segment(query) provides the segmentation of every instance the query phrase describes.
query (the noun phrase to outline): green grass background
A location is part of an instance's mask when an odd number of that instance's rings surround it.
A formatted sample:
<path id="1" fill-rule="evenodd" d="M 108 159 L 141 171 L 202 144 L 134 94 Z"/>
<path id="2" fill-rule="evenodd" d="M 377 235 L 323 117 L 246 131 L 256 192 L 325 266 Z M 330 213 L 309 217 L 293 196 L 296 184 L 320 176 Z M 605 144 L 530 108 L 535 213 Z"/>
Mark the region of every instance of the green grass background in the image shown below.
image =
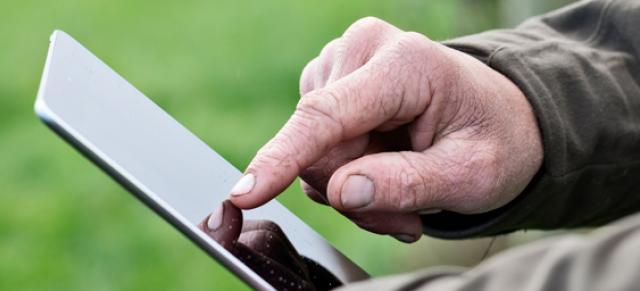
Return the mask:
<path id="1" fill-rule="evenodd" d="M 174 1 L 82 0 L 48 1 L 0 1 L 0 7 L 0 290 L 233 290 L 247 287 L 130 195 L 36 120 L 32 110 L 51 32 L 60 28 L 72 35 L 236 166 L 242 169 L 261 145 L 271 137 L 289 116 L 298 99 L 298 76 L 306 62 L 316 56 L 324 44 L 337 37 L 357 18 L 372 15 L 382 18 L 406 30 L 418 31 L 438 40 L 480 31 L 500 25 L 496 1 L 435 0 L 431 1 L 319 1 L 210 1 L 196 0 Z M 440 264 L 470 265 L 478 261 L 485 242 L 464 242 L 448 243 L 426 238 L 410 247 L 386 237 L 369 234 L 357 228 L 330 209 L 310 203 L 296 183 L 278 199 L 374 276 L 415 270 L 419 267 Z"/>

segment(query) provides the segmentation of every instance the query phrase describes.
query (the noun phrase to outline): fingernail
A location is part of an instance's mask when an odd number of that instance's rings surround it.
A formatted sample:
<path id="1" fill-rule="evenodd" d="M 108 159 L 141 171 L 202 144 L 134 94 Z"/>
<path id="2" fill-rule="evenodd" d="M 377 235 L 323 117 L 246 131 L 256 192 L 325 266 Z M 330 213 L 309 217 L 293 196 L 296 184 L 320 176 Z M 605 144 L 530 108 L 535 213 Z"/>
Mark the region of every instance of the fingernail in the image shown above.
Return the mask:
<path id="1" fill-rule="evenodd" d="M 256 180 L 254 175 L 250 173 L 245 175 L 234 185 L 234 187 L 230 190 L 232 196 L 238 196 L 243 195 L 251 191 L 253 189 Z"/>
<path id="2" fill-rule="evenodd" d="M 341 193 L 341 200 L 342 206 L 349 209 L 360 208 L 365 206 L 369 204 L 373 201 L 374 192 L 375 188 L 373 183 L 370 179 L 365 176 L 361 175 L 352 175 L 348 177 L 343 185 Z"/>
<path id="3" fill-rule="evenodd" d="M 209 217 L 207 224 L 208 229 L 212 231 L 219 229 L 222 224 L 223 217 L 224 213 L 224 206 L 222 203 Z"/>
<path id="4" fill-rule="evenodd" d="M 411 243 L 415 241 L 416 239 L 416 237 L 412 235 L 406 234 L 395 234 L 397 235 L 392 235 L 394 238 L 402 242 L 407 243 Z"/>

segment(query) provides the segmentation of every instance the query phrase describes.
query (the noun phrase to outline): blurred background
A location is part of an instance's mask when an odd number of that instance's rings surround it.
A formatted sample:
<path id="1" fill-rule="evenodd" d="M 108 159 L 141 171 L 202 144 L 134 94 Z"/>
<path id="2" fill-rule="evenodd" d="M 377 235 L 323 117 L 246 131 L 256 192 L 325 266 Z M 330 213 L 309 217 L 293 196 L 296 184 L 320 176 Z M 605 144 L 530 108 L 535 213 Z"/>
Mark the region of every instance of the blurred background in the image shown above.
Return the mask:
<path id="1" fill-rule="evenodd" d="M 174 1 L 86 0 L 36 1 L 0 1 L 0 290 L 234 290 L 248 288 L 37 121 L 32 109 L 48 46 L 48 37 L 54 29 L 62 29 L 73 36 L 237 167 L 244 168 L 258 148 L 272 136 L 290 115 L 298 99 L 298 77 L 306 62 L 316 56 L 325 43 L 339 36 L 353 21 L 365 16 L 377 16 L 403 29 L 418 31 L 438 41 L 494 28 L 514 26 L 524 18 L 565 5 L 569 0 L 502 0 L 294 1 L 212 1 L 196 0 Z M 278 199 L 372 275 L 378 276 L 410 271 L 423 267 L 446 264 L 468 266 L 478 263 L 489 246 L 489 239 L 450 242 L 426 238 L 413 245 L 400 244 L 391 238 L 365 233 L 330 209 L 310 202 L 296 183 Z M 489 254 L 548 234 L 530 232 L 499 237 L 490 249 Z"/>

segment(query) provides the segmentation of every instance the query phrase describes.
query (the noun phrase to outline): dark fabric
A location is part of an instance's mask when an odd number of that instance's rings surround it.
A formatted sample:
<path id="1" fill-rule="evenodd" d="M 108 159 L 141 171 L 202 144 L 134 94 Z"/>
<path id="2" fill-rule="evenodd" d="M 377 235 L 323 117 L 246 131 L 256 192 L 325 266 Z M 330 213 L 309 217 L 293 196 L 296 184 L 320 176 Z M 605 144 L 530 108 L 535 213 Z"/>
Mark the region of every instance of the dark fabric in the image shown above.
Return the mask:
<path id="1" fill-rule="evenodd" d="M 447 46 L 472 55 L 509 78 L 524 92 L 534 109 L 543 138 L 544 160 L 541 170 L 523 193 L 509 204 L 499 209 L 479 215 L 464 215 L 447 212 L 423 216 L 424 233 L 443 238 L 461 238 L 492 235 L 523 229 L 551 229 L 601 225 L 640 210 L 640 0 L 614 0 L 609 1 L 583 1 L 543 16 L 531 19 L 514 29 L 490 31 L 445 42 Z"/>

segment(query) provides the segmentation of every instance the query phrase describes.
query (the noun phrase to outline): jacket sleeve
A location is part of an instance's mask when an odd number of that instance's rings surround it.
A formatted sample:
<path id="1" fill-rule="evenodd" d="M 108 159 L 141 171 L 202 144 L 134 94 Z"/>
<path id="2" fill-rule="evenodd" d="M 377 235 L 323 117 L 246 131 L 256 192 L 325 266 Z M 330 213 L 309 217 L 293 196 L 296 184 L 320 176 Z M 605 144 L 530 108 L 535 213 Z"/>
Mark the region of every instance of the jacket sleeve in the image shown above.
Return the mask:
<path id="1" fill-rule="evenodd" d="M 640 210 L 640 1 L 635 0 L 583 1 L 539 17 L 530 19 L 514 29 L 490 31 L 444 42 L 447 46 L 470 54 L 511 79 L 525 94 L 534 110 L 543 138 L 544 160 L 540 171 L 524 191 L 508 205 L 487 213 L 475 215 L 465 215 L 448 212 L 422 216 L 425 234 L 443 238 L 461 238 L 499 234 L 527 228 L 545 229 L 600 225 Z"/>
<path id="2" fill-rule="evenodd" d="M 640 252 L 637 251 L 640 244 L 640 213 L 604 228 L 589 236 L 577 235 L 566 235 L 548 239 L 501 253 L 485 261 L 476 267 L 465 271 L 457 269 L 433 269 L 404 275 L 375 279 L 345 286 L 341 291 L 399 290 L 448 291 L 510 291 L 514 290 L 547 291 L 563 290 L 570 291 L 596 291 L 605 290 L 609 291 L 638 290 L 640 286 Z"/>

